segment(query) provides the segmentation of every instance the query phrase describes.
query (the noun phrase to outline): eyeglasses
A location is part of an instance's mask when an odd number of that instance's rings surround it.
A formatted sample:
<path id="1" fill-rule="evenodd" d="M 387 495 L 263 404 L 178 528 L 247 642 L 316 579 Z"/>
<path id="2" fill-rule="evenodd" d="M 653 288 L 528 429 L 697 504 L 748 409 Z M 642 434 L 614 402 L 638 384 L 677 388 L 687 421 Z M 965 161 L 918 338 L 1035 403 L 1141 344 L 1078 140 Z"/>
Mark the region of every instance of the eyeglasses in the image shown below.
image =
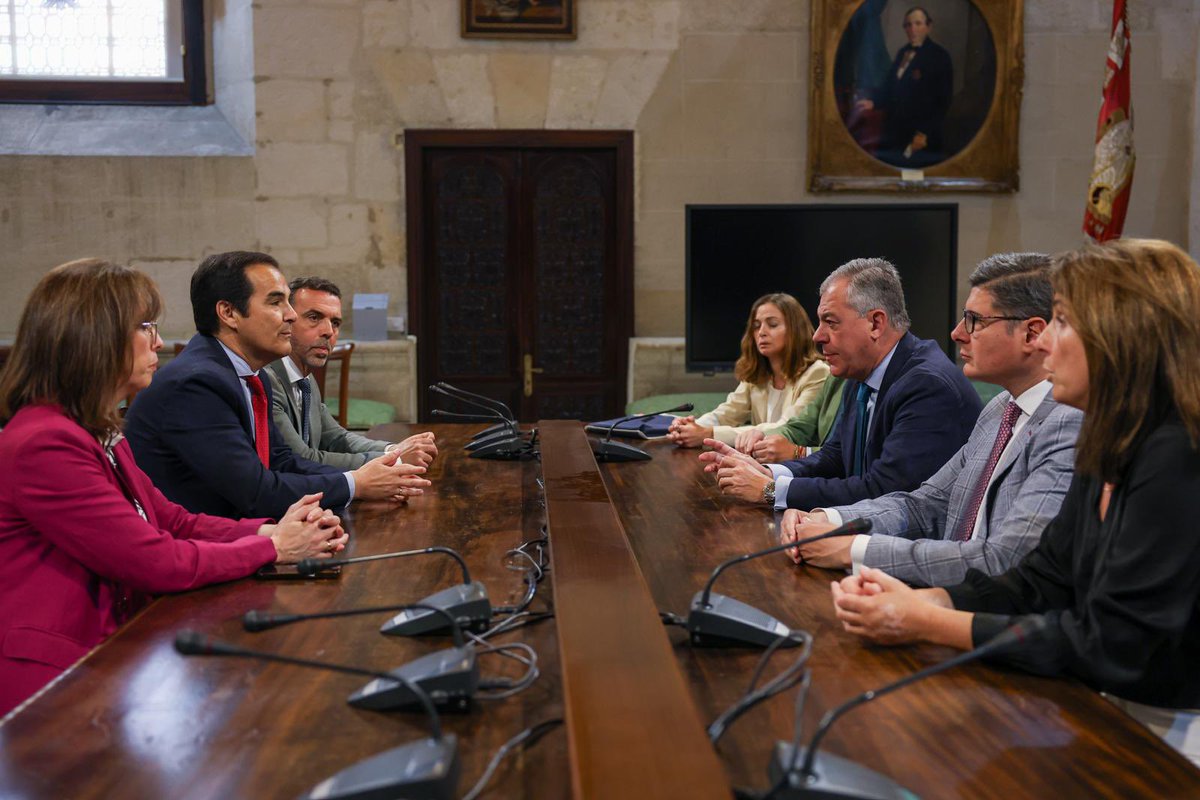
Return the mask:
<path id="1" fill-rule="evenodd" d="M 1020 321 L 1025 319 L 1024 317 L 1008 316 L 987 316 L 981 315 L 969 310 L 963 310 L 962 319 L 966 333 L 973 334 L 977 328 L 980 329 L 987 327 L 987 325 L 980 326 L 979 322 L 987 322 L 1003 320 L 1012 321 Z"/>
<path id="2" fill-rule="evenodd" d="M 140 329 L 148 333 L 152 342 L 157 341 L 159 334 L 159 322 L 143 322 L 139 324 Z"/>

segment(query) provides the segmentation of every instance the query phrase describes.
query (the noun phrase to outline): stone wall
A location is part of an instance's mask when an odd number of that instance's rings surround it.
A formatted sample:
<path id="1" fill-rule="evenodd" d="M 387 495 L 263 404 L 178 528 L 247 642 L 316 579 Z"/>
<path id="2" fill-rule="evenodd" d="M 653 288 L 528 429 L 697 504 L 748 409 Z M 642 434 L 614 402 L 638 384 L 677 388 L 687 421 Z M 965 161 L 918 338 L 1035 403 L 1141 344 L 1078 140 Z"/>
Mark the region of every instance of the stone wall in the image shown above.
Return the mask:
<path id="1" fill-rule="evenodd" d="M 169 301 L 164 333 L 182 339 L 191 329 L 186 286 L 192 267 L 207 254 L 232 248 L 259 248 L 275 254 L 289 275 L 321 272 L 350 291 L 390 292 L 394 315 L 406 306 L 402 132 L 407 128 L 622 128 L 636 131 L 635 327 L 638 337 L 680 336 L 684 320 L 684 204 L 691 203 L 862 202 L 864 196 L 811 196 L 805 188 L 810 7 L 804 0 L 579 0 L 579 40 L 571 42 L 463 40 L 458 33 L 458 0 L 260 0 L 251 6 L 233 0 L 213 5 L 215 35 L 234 35 L 235 26 L 253 24 L 252 84 L 257 98 L 253 157 L 0 157 L 0 233 L 10 289 L 0 299 L 0 337 L 11 336 L 25 294 L 46 268 L 72 257 L 102 255 L 143 267 L 158 279 Z M 1011 196 L 941 195 L 960 204 L 960 285 L 974 262 L 994 250 L 1066 248 L 1078 244 L 1108 28 L 1109 0 L 1026 0 L 1026 87 L 1021 129 L 1022 190 Z M 1138 162 L 1127 234 L 1164 237 L 1188 245 L 1198 19 L 1191 0 L 1130 0 Z M 225 67 L 224 85 L 245 89 L 234 63 Z"/>

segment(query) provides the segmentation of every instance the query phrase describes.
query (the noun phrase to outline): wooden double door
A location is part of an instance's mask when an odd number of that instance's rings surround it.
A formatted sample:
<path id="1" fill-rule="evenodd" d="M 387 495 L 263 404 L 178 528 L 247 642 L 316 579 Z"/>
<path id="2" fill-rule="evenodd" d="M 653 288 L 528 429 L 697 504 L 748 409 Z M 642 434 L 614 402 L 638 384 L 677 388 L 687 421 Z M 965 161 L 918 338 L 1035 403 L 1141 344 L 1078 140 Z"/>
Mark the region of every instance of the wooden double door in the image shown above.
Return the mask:
<path id="1" fill-rule="evenodd" d="M 626 132 L 484 131 L 421 131 L 406 132 L 409 310 L 418 339 L 418 411 L 421 421 L 431 421 L 432 409 L 468 410 L 428 391 L 429 384 L 442 381 L 506 402 L 523 421 L 558 418 L 593 420 L 619 415 L 624 406 L 629 338 L 632 331 L 632 134 Z"/>

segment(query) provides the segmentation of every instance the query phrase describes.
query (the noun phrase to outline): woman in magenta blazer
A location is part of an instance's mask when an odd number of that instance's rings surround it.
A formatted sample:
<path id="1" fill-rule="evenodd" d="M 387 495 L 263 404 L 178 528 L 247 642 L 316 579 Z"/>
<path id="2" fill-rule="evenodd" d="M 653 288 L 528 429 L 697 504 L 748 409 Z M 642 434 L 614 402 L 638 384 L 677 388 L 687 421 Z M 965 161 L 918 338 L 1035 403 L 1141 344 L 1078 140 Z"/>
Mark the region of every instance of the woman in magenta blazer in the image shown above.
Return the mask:
<path id="1" fill-rule="evenodd" d="M 193 514 L 166 500 L 137 466 L 120 433 L 119 400 L 149 385 L 162 343 L 156 329 L 162 301 L 151 279 L 133 270 L 90 258 L 62 265 L 49 272 L 34 289 L 23 312 L 10 359 L 0 379 L 0 599 L 0 715 L 5 714 L 72 665 L 159 593 L 176 592 L 246 576 L 266 564 L 334 553 L 347 541 L 338 518 L 317 506 L 318 495 L 304 497 L 276 525 L 265 519 L 239 521 Z"/>

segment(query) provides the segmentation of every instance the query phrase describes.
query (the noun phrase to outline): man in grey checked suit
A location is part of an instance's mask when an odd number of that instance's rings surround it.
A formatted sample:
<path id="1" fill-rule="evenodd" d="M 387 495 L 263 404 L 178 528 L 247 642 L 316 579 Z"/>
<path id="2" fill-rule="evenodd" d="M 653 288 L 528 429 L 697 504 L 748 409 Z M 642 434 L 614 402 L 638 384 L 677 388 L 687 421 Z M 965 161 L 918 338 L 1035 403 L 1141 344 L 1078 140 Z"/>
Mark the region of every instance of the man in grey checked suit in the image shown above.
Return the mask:
<path id="1" fill-rule="evenodd" d="M 782 525 L 782 541 L 794 541 L 827 531 L 847 520 L 862 517 L 872 521 L 872 534 L 828 539 L 790 551 L 795 560 L 833 568 L 875 567 L 911 584 L 942 586 L 960 582 L 970 567 L 995 575 L 1005 571 L 1035 546 L 1048 523 L 1057 515 L 1073 474 L 1075 444 L 1083 413 L 1054 401 L 1036 340 L 1052 315 L 1052 292 L 1048 276 L 1049 258 L 1040 254 L 1002 254 L 985 259 L 970 276 L 971 289 L 961 319 L 952 332 L 969 378 L 997 384 L 1006 389 L 984 408 L 967 443 L 935 474 L 914 492 L 899 492 L 837 508 L 786 512 Z"/>
<path id="2" fill-rule="evenodd" d="M 264 371 L 272 383 L 272 418 L 287 445 L 299 456 L 341 469 L 352 470 L 385 453 L 400 449 L 400 462 L 427 467 L 438 453 L 432 432 L 415 435 L 399 443 L 371 439 L 346 430 L 334 419 L 322 401 L 319 390 L 309 376 L 314 368 L 324 366 L 337 340 L 342 320 L 341 293 L 336 285 L 324 278 L 297 278 L 290 283 L 291 303 L 297 318 L 292 327 L 292 354 L 268 365 Z M 307 406 L 307 426 L 304 412 Z"/>

